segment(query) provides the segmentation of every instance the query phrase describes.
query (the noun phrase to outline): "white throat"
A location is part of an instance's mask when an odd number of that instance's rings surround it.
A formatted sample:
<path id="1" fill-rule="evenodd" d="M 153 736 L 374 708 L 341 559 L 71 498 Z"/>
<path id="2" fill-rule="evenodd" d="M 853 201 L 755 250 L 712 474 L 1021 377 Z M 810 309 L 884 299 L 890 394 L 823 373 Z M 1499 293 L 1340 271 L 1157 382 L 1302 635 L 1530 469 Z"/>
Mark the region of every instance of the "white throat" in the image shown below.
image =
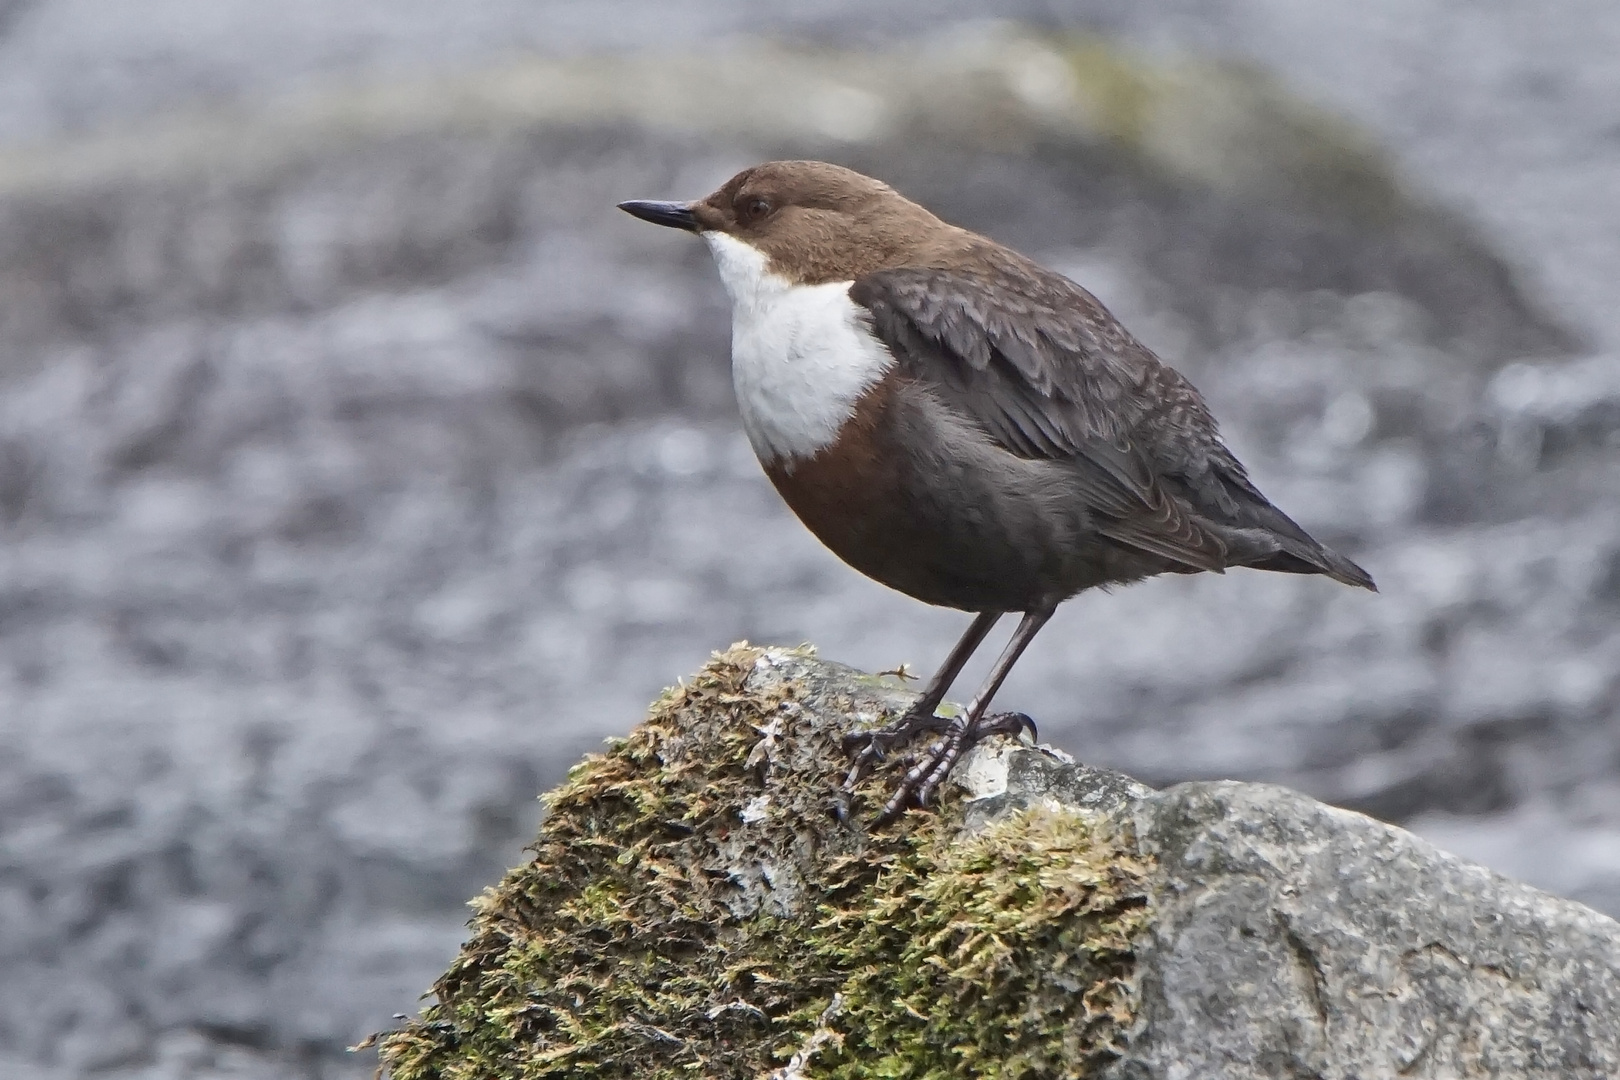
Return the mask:
<path id="1" fill-rule="evenodd" d="M 744 429 L 758 457 L 766 464 L 810 457 L 834 441 L 862 395 L 880 380 L 895 361 L 887 349 L 862 326 L 861 309 L 849 298 L 850 281 L 798 286 L 767 270 L 767 258 L 753 246 L 717 231 L 702 234 L 713 254 L 733 307 L 732 372 Z"/>

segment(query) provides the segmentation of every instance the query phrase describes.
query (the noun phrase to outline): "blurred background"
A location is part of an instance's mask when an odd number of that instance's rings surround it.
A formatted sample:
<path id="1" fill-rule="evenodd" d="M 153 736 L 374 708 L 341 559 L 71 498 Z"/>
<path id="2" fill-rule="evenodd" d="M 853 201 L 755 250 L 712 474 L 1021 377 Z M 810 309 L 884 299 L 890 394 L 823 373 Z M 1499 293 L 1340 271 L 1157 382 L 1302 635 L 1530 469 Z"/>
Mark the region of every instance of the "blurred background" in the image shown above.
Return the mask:
<path id="1" fill-rule="evenodd" d="M 1076 277 L 1200 386 L 1267 494 L 1376 574 L 1382 595 L 1259 572 L 1155 582 L 1070 603 L 1023 661 L 999 700 L 1037 716 L 1045 739 L 1156 784 L 1218 776 L 1273 781 L 1397 822 L 1503 872 L 1620 913 L 1620 7 L 1606 0 L 1003 1 L 755 0 L 349 0 L 6 0 L 0 4 L 0 1074 L 11 1080 L 366 1077 L 373 1060 L 342 1049 L 407 1011 L 454 954 L 469 897 L 522 857 L 541 791 L 605 735 L 627 731 L 656 692 L 734 640 L 818 644 L 824 655 L 872 669 L 935 666 L 966 621 L 888 593 L 838 564 L 779 505 L 737 430 L 727 368 L 728 310 L 703 245 L 616 212 L 620 199 L 701 197 L 745 164 L 810 155 L 849 164 Z"/>

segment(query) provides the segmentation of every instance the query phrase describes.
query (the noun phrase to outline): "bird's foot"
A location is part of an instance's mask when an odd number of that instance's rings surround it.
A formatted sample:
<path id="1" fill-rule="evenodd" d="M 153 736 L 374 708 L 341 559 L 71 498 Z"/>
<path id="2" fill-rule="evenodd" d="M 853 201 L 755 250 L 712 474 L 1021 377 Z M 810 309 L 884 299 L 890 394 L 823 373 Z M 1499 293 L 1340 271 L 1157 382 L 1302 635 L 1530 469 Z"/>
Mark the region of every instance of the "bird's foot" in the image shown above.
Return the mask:
<path id="1" fill-rule="evenodd" d="M 1016 711 L 983 716 L 971 723 L 950 721 L 943 738 L 934 744 L 926 754 L 909 767 L 877 818 L 878 826 L 894 822 L 909 806 L 924 807 L 928 804 L 941 784 L 966 752 L 988 737 L 995 735 L 1015 736 L 1026 729 L 1036 738 L 1036 724 L 1028 715 Z"/>
<path id="2" fill-rule="evenodd" d="M 925 711 L 913 706 L 898 721 L 880 728 L 848 733 L 843 740 L 844 751 L 853 759 L 841 791 L 847 802 L 856 787 L 875 765 L 885 760 L 892 751 L 908 743 L 924 732 L 940 733 L 948 730 L 953 722 L 952 718 L 935 715 L 932 710 Z"/>

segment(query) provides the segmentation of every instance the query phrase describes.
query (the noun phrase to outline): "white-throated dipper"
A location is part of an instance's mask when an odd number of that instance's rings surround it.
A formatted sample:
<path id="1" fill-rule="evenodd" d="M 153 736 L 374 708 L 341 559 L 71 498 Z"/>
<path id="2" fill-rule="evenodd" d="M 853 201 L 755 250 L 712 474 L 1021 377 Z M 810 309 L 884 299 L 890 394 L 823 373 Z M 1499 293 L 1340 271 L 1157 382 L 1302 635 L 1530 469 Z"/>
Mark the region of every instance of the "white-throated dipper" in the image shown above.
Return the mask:
<path id="1" fill-rule="evenodd" d="M 986 238 L 947 223 L 879 181 L 827 162 L 781 161 L 746 169 L 705 199 L 692 202 L 629 201 L 619 207 L 640 219 L 697 233 L 712 251 L 733 306 L 732 369 L 744 430 L 771 481 L 806 526 L 841 559 L 873 579 L 927 603 L 977 613 L 973 622 L 906 716 L 879 731 L 852 736 L 846 796 L 874 761 L 924 731 L 945 733 L 907 772 L 879 819 L 895 818 L 909 802 L 924 805 L 966 749 L 992 732 L 1013 732 L 1030 721 L 1020 714 L 987 714 L 991 699 L 1026 646 L 1063 601 L 1094 587 L 1128 583 L 1163 573 L 1222 572 L 1231 566 L 1327 576 L 1345 584 L 1376 589 L 1365 570 L 1316 541 L 1264 497 L 1219 437 L 1216 423 L 1195 387 L 1138 341 L 1083 287 Z M 1022 612 L 1019 627 L 964 713 L 949 721 L 934 714 L 948 688 L 1001 615 Z"/>

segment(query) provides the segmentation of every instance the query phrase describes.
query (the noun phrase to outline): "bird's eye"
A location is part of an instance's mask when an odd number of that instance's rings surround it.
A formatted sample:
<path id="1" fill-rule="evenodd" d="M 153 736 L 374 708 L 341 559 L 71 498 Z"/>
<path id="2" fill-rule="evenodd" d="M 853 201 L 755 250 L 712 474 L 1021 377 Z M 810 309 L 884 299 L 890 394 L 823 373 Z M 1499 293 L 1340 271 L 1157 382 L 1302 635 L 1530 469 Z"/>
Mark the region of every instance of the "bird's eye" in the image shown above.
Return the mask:
<path id="1" fill-rule="evenodd" d="M 755 196 L 745 200 L 742 207 L 742 216 L 745 221 L 751 222 L 761 220 L 769 214 L 773 208 L 769 200 L 763 197 Z"/>

